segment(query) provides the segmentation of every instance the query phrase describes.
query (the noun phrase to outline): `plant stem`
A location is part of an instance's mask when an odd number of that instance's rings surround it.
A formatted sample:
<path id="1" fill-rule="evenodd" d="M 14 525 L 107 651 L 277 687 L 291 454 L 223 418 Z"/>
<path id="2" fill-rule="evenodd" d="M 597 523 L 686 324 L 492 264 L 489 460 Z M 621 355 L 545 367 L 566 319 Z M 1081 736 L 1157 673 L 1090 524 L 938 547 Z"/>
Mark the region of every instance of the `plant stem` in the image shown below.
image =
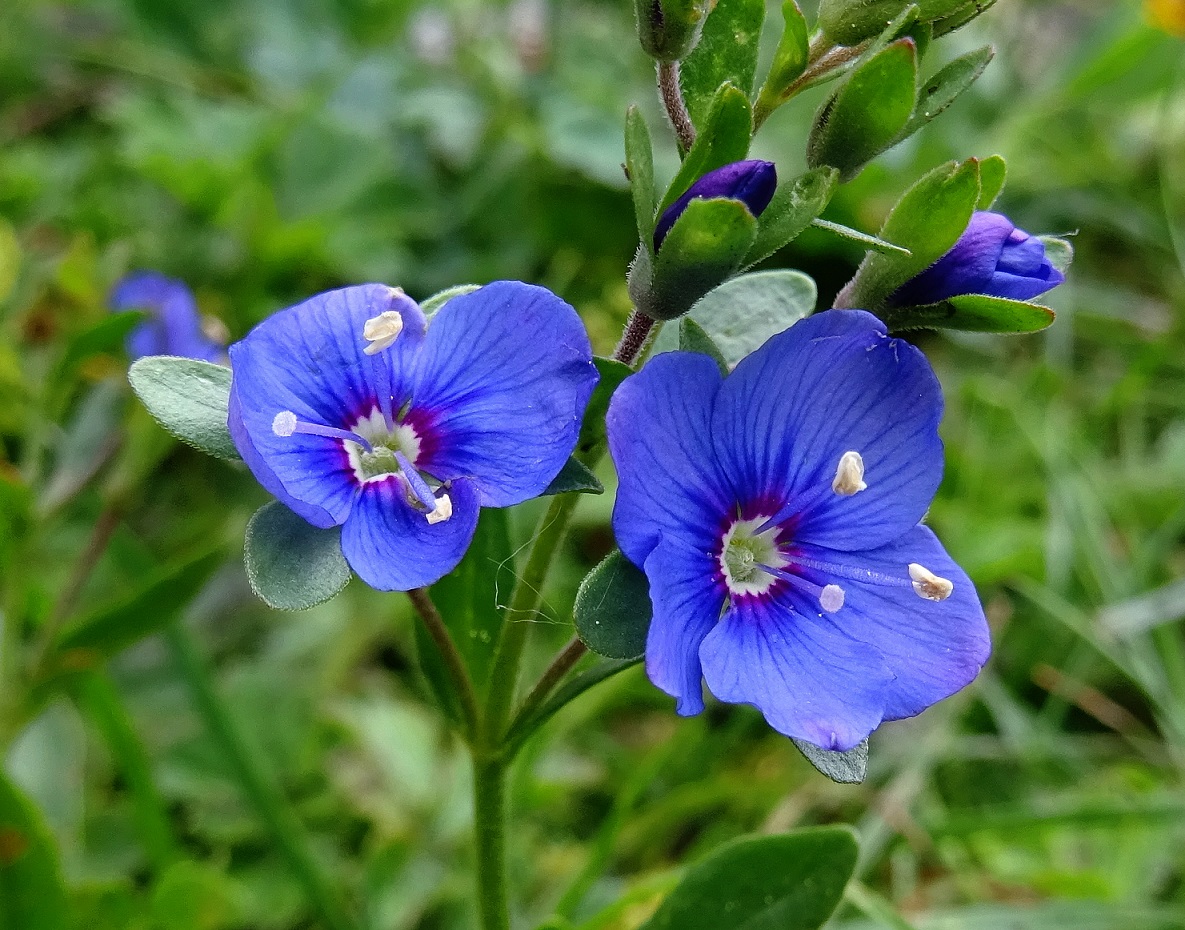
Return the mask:
<path id="1" fill-rule="evenodd" d="M 685 104 L 680 87 L 678 62 L 659 62 L 657 66 L 657 78 L 660 95 L 675 134 L 681 156 L 690 150 L 696 139 L 696 131 Z"/>
<path id="2" fill-rule="evenodd" d="M 231 765 L 242 792 L 264 824 L 322 922 L 332 930 L 355 930 L 355 926 L 312 853 L 307 834 L 282 793 L 259 750 L 248 739 L 217 692 L 208 666 L 191 634 L 179 623 L 174 622 L 165 627 L 165 636 L 203 722 Z"/>
<path id="3" fill-rule="evenodd" d="M 580 639 L 574 636 L 559 654 L 555 657 L 521 705 L 515 716 L 515 722 L 528 719 L 572 668 L 587 654 L 588 649 Z"/>
<path id="4" fill-rule="evenodd" d="M 180 855 L 164 802 L 153 778 L 150 759 L 136 732 L 132 719 L 113 681 L 105 670 L 100 669 L 83 675 L 75 687 L 75 694 L 84 711 L 98 729 L 127 785 L 131 798 L 134 818 L 147 856 L 158 874 L 178 859 Z"/>
<path id="5" fill-rule="evenodd" d="M 651 332 L 657 321 L 638 310 L 634 310 L 629 317 L 626 327 L 612 357 L 628 365 L 632 365 L 644 347 Z"/>
<path id="6" fill-rule="evenodd" d="M 471 741 L 479 728 L 480 712 L 474 687 L 463 660 L 439 612 L 431 598 L 427 588 L 418 588 L 407 592 L 412 604 L 423 621 L 444 662 L 451 683 L 459 698 L 465 726 L 465 738 Z"/>
<path id="7" fill-rule="evenodd" d="M 476 873 L 478 906 L 482 930 L 509 930 L 509 914 L 506 877 L 505 844 L 506 803 L 505 792 L 506 763 L 500 757 L 486 758 L 475 754 L 473 764 L 475 812 Z"/>

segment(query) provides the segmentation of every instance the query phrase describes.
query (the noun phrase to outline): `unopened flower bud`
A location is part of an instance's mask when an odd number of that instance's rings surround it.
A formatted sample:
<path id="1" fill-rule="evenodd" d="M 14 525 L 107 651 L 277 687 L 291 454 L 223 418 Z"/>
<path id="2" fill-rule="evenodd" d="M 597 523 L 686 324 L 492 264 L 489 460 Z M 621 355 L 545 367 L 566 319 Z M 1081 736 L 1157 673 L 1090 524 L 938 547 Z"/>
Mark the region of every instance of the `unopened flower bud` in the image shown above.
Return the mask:
<path id="1" fill-rule="evenodd" d="M 1015 227 L 1007 217 L 993 212 L 975 212 L 966 230 L 952 248 L 935 263 L 900 287 L 889 299 L 892 306 L 919 306 L 933 304 L 959 295 L 978 294 L 1027 302 L 1065 281 L 1063 273 L 1053 266 L 1040 239 Z"/>
<path id="2" fill-rule="evenodd" d="M 747 160 L 729 164 L 709 172 L 697 180 L 687 191 L 665 210 L 659 219 L 654 232 L 654 245 L 656 252 L 670 230 L 692 200 L 697 199 L 727 198 L 741 201 L 755 218 L 759 216 L 771 202 L 777 185 L 776 169 L 772 162 L 757 160 Z"/>
<path id="3" fill-rule="evenodd" d="M 852 46 L 878 35 L 911 4 L 917 7 L 917 20 L 923 23 L 931 23 L 964 11 L 967 7 L 976 12 L 979 5 L 969 0 L 821 0 L 818 13 L 818 25 L 829 40 L 839 45 Z"/>
<path id="4" fill-rule="evenodd" d="M 703 21 L 707 14 L 708 0 L 635 0 L 638 34 L 643 50 L 657 60 L 667 62 L 677 61 L 687 55 L 695 46 L 699 39 Z"/>

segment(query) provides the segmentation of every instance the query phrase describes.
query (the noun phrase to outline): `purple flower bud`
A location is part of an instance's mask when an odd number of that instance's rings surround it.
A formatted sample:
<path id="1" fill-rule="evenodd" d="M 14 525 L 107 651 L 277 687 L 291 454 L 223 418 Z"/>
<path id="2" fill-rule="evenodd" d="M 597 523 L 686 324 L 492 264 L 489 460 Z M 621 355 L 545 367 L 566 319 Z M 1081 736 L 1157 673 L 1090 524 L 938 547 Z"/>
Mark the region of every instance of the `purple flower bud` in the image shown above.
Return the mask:
<path id="1" fill-rule="evenodd" d="M 202 320 L 192 293 L 184 283 L 155 272 L 136 272 L 126 276 L 117 283 L 111 294 L 110 305 L 114 312 L 143 311 L 147 317 L 131 331 L 127 338 L 127 350 L 133 360 L 150 355 L 170 355 L 214 362 L 220 361 L 225 356 L 225 349 L 203 331 Z"/>
<path id="2" fill-rule="evenodd" d="M 1008 218 L 998 213 L 981 211 L 974 213 L 966 230 L 952 248 L 935 263 L 899 288 L 889 300 L 893 306 L 914 306 L 932 304 L 958 295 L 977 294 L 1024 301 L 1037 297 L 1063 282 L 1065 276 L 1046 258 L 1044 244 L 1037 238 L 1014 226 Z"/>
<path id="3" fill-rule="evenodd" d="M 755 218 L 759 216 L 771 202 L 778 182 L 774 163 L 760 160 L 747 160 L 729 164 L 709 172 L 699 179 L 661 215 L 654 233 L 654 247 L 657 251 L 670 230 L 692 199 L 728 198 L 741 201 Z"/>

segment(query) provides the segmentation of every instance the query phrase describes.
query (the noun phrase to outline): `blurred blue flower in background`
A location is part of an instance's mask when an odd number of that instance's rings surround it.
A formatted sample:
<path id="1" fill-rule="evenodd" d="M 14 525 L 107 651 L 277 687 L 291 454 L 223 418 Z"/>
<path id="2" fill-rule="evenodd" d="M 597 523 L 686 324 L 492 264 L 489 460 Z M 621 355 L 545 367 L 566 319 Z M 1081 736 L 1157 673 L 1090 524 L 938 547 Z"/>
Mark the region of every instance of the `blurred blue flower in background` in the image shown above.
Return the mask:
<path id="1" fill-rule="evenodd" d="M 989 630 L 974 587 L 929 529 L 919 524 L 941 481 L 944 451 L 937 431 L 943 404 L 938 382 L 921 351 L 887 335 L 883 324 L 865 311 L 833 310 L 805 319 L 749 355 L 725 379 L 708 356 L 678 351 L 657 356 L 616 390 L 607 418 L 610 449 L 621 481 L 612 521 L 621 550 L 648 576 L 654 612 L 646 649 L 647 674 L 658 687 L 676 698 L 679 714 L 694 715 L 703 709 L 701 677 L 720 701 L 754 704 L 777 731 L 831 750 L 851 750 L 883 721 L 912 716 L 971 682 L 990 654 Z"/>
<path id="2" fill-rule="evenodd" d="M 408 590 L 433 583 L 457 565 L 474 535 L 480 506 L 506 507 L 540 495 L 556 476 L 575 447 L 584 410 L 598 378 L 588 338 L 576 310 L 544 288 L 504 280 L 449 300 L 428 323 L 418 305 L 399 290 L 375 283 L 323 293 L 271 316 L 229 349 L 233 374 L 228 425 L 238 450 L 262 486 L 316 527 L 342 526 L 341 545 L 346 561 L 367 584 L 382 590 Z"/>
<path id="3" fill-rule="evenodd" d="M 931 304 L 959 295 L 979 294 L 1024 301 L 1037 297 L 1064 282 L 1064 274 L 1054 267 L 1048 258 L 1041 240 L 1014 226 L 1007 217 L 994 212 L 978 211 L 973 214 L 966 230 L 952 248 L 935 263 L 899 288 L 889 300 L 893 306 L 915 306 Z"/>
<path id="4" fill-rule="evenodd" d="M 132 360 L 151 355 L 170 355 L 214 362 L 224 360 L 225 348 L 203 331 L 202 319 L 192 292 L 184 283 L 156 272 L 136 272 L 127 275 L 116 284 L 109 300 L 113 312 L 142 311 L 147 314 L 146 319 L 129 333 L 126 344 Z"/>
<path id="5" fill-rule="evenodd" d="M 703 175 L 681 196 L 665 210 L 659 219 L 654 232 L 654 247 L 657 252 L 668 233 L 692 199 L 728 198 L 742 201 L 753 216 L 757 217 L 764 211 L 771 201 L 777 186 L 776 168 L 772 162 L 757 160 L 748 160 L 729 164 Z"/>

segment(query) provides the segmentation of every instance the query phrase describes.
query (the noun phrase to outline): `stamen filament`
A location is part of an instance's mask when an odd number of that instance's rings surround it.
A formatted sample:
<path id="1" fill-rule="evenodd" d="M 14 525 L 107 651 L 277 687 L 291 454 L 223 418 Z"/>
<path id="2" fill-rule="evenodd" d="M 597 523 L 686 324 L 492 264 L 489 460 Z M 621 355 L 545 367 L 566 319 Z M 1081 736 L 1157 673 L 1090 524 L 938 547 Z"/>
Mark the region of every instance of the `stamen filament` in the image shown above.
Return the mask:
<path id="1" fill-rule="evenodd" d="M 285 410 L 277 413 L 273 421 L 272 428 L 275 435 L 286 438 L 296 434 L 311 435 L 337 439 L 342 441 L 355 443 L 364 448 L 366 452 L 372 452 L 373 448 L 368 441 L 357 433 L 323 425 L 299 420 L 293 412 Z"/>
<path id="2" fill-rule="evenodd" d="M 399 451 L 395 451 L 394 456 L 400 467 L 412 493 L 424 508 L 434 511 L 437 506 L 437 501 L 431 488 L 404 454 Z"/>
<path id="3" fill-rule="evenodd" d="M 758 567 L 772 576 L 786 582 L 802 592 L 811 596 L 817 600 L 822 610 L 827 613 L 834 613 L 841 609 L 844 603 L 845 597 L 844 591 L 839 585 L 831 584 L 821 586 L 813 583 L 799 575 L 763 564 Z"/>

